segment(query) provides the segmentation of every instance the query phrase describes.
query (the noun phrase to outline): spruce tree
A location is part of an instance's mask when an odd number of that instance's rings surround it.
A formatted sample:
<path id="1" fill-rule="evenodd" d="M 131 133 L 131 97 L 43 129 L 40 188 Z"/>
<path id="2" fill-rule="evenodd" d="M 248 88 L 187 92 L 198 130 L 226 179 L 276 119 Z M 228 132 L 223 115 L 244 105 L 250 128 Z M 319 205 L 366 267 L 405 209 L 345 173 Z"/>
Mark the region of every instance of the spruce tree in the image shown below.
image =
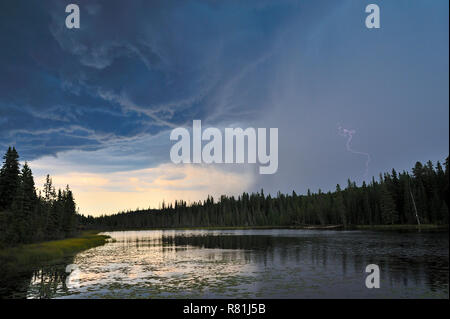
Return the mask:
<path id="1" fill-rule="evenodd" d="M 396 209 L 395 202 L 392 195 L 387 188 L 385 184 L 382 184 L 381 189 L 381 202 L 380 204 L 382 220 L 383 224 L 394 224 L 398 222 L 398 213 Z"/>
<path id="2" fill-rule="evenodd" d="M 62 229 L 66 237 L 72 235 L 76 230 L 76 207 L 72 192 L 67 184 L 65 191 L 64 189 L 62 198 L 63 204 L 63 218 Z"/>
<path id="3" fill-rule="evenodd" d="M 13 148 L 9 147 L 6 153 L 3 158 L 4 160 L 2 168 L 0 170 L 0 211 L 5 210 L 9 210 L 11 207 L 17 191 L 19 184 L 19 160 L 18 162 L 19 156 L 17 152 L 13 146 Z"/>
<path id="4" fill-rule="evenodd" d="M 12 210 L 14 213 L 15 218 L 14 222 L 15 226 L 15 232 L 17 232 L 18 242 L 31 242 L 36 228 L 36 221 L 34 217 L 36 202 L 37 199 L 34 181 L 32 172 L 27 163 L 25 163 L 21 171 L 18 188 L 12 205 Z"/>
<path id="5" fill-rule="evenodd" d="M 334 201 L 334 205 L 337 217 L 338 217 L 344 226 L 348 225 L 347 224 L 347 215 L 346 208 L 344 204 L 344 201 L 341 189 L 339 184 L 337 184 L 336 189 Z"/>

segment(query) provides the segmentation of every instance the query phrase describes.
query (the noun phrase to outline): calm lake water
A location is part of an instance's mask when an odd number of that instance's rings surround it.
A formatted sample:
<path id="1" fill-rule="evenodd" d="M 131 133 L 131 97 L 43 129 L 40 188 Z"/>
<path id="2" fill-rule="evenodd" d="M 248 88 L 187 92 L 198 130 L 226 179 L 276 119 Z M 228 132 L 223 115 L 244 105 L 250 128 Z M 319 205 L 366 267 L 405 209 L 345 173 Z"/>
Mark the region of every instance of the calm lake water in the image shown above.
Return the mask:
<path id="1" fill-rule="evenodd" d="M 284 230 L 244 230 L 226 231 L 188 230 L 107 232 L 113 239 L 105 245 L 87 250 L 62 262 L 35 269 L 32 273 L 23 274 L 10 280 L 8 287 L 2 287 L 1 297 L 32 298 L 448 298 L 448 273 L 449 259 L 448 232 L 403 232 Z M 365 285 L 365 267 L 369 264 L 377 264 L 380 268 L 380 289 L 368 289 Z M 76 264 L 78 268 L 69 278 L 65 271 L 68 264 Z"/>

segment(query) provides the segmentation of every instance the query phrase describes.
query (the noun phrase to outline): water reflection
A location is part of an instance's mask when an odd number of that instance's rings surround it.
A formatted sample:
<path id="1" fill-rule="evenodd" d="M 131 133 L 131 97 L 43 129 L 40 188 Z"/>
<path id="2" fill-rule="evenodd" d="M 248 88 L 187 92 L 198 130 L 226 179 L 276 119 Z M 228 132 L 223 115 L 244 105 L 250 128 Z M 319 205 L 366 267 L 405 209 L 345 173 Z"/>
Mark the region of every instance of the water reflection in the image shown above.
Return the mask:
<path id="1" fill-rule="evenodd" d="M 216 298 L 372 298 L 448 298 L 448 233 L 410 233 L 355 231 L 250 230 L 249 230 L 241 231 L 144 231 L 108 233 L 114 241 L 81 253 L 62 264 L 38 268 L 32 273 L 26 274 L 8 289 L 0 290 L 1 296 L 37 298 L 64 297 L 85 298 L 89 297 L 104 298 Z M 381 289 L 367 289 L 365 285 L 365 266 L 371 263 L 379 264 L 381 271 Z M 79 287 L 69 288 L 65 287 L 65 267 L 69 262 L 79 265 Z"/>
<path id="2" fill-rule="evenodd" d="M 0 298 L 13 298 L 17 299 L 30 298 L 38 298 L 42 299 L 51 298 L 58 294 L 62 294 L 69 293 L 69 289 L 66 285 L 66 279 L 69 274 L 65 272 L 66 265 L 71 263 L 74 258 L 66 258 L 54 264 L 37 266 L 30 270 L 12 269 L 4 269 L 0 277 Z"/>

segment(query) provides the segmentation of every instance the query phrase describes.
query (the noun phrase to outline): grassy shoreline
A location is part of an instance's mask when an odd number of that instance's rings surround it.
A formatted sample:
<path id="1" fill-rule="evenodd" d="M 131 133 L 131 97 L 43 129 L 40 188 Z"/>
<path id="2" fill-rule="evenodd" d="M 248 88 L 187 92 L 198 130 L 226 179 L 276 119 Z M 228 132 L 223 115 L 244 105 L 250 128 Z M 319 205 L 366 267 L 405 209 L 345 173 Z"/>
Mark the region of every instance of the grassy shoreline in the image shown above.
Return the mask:
<path id="1" fill-rule="evenodd" d="M 18 269 L 22 270 L 33 267 L 37 264 L 40 264 L 51 261 L 55 261 L 63 258 L 75 255 L 75 254 L 87 249 L 105 244 L 109 236 L 103 235 L 99 235 L 97 231 L 87 231 L 76 237 L 59 240 L 41 242 L 39 243 L 27 244 L 15 247 L 5 248 L 0 250 L 0 265 L 2 269 Z"/>

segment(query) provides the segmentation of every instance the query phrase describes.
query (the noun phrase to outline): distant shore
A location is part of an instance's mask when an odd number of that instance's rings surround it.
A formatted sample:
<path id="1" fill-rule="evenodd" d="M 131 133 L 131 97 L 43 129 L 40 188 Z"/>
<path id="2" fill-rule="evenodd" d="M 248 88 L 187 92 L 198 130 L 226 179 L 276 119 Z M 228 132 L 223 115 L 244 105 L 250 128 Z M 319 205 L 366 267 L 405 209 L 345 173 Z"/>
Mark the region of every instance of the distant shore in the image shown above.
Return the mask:
<path id="1" fill-rule="evenodd" d="M 345 227 L 342 225 L 310 225 L 288 226 L 212 226 L 180 227 L 160 228 L 162 227 L 154 228 L 130 228 L 102 230 L 102 232 L 123 231 L 132 231 L 155 230 L 242 230 L 275 229 L 287 229 L 310 230 L 420 230 L 449 230 L 449 225 L 424 224 L 419 226 L 415 224 L 395 224 L 393 225 L 349 225 Z"/>
<path id="2" fill-rule="evenodd" d="M 352 226 L 354 228 L 352 229 L 365 230 L 449 230 L 449 225 L 424 224 L 419 226 L 420 225 L 414 224 L 401 224 L 395 225 L 356 225 Z"/>

